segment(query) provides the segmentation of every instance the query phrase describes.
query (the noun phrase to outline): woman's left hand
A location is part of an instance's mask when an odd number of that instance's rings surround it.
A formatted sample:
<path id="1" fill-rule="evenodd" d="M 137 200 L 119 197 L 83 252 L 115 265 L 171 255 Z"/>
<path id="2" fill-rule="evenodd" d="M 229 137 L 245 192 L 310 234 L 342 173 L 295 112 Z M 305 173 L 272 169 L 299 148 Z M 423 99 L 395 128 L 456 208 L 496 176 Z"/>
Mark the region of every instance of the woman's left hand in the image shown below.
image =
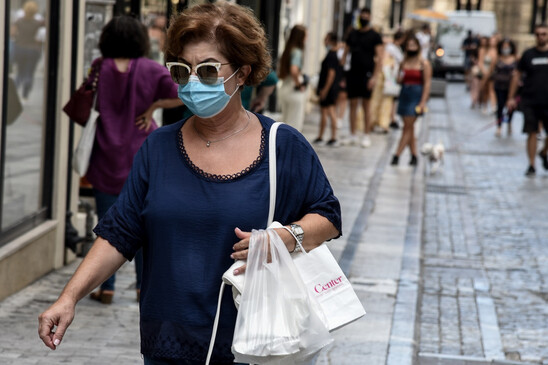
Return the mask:
<path id="1" fill-rule="evenodd" d="M 235 244 L 233 248 L 235 252 L 230 257 L 237 260 L 247 260 L 249 244 L 250 239 L 251 235 L 251 232 L 244 232 L 238 228 L 235 228 L 235 232 L 236 236 L 241 240 Z M 246 265 L 243 265 L 235 270 L 234 274 L 239 275 L 244 273 L 246 269 Z"/>
<path id="2" fill-rule="evenodd" d="M 150 129 L 152 121 L 152 111 L 147 110 L 146 112 L 140 115 L 136 118 L 136 123 L 135 123 L 139 130 L 143 130 L 147 131 Z"/>

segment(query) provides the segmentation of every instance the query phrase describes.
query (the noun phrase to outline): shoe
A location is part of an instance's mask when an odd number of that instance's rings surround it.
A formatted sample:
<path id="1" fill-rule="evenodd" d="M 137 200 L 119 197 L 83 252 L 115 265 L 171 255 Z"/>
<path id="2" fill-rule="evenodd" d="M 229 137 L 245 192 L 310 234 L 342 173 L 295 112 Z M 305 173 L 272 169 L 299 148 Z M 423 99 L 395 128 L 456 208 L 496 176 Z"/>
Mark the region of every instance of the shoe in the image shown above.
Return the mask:
<path id="1" fill-rule="evenodd" d="M 338 147 L 339 145 L 338 141 L 335 139 L 330 139 L 326 144 L 327 146 L 334 147 Z"/>
<path id="2" fill-rule="evenodd" d="M 315 144 L 317 144 L 323 142 L 323 139 L 319 137 L 317 138 L 312 142 Z"/>
<path id="3" fill-rule="evenodd" d="M 498 126 L 495 133 L 495 137 L 500 138 L 501 136 L 501 128 L 499 127 Z"/>
<path id="4" fill-rule="evenodd" d="M 393 129 L 399 129 L 399 124 L 394 120 L 390 123 L 389 127 Z"/>
<path id="5" fill-rule="evenodd" d="M 395 155 L 394 155 L 391 162 L 391 165 L 396 166 L 394 165 L 398 165 L 399 161 L 399 156 Z"/>
<path id="6" fill-rule="evenodd" d="M 410 166 L 416 166 L 418 162 L 417 159 L 418 158 L 414 155 L 412 155 L 409 163 Z"/>
<path id="7" fill-rule="evenodd" d="M 541 158 L 543 165 L 544 169 L 548 170 L 548 154 L 543 154 L 541 150 L 539 153 L 539 157 Z"/>
<path id="8" fill-rule="evenodd" d="M 361 147 L 366 148 L 370 146 L 371 145 L 371 141 L 369 136 L 365 134 L 361 142 Z"/>
<path id="9" fill-rule="evenodd" d="M 529 166 L 529 167 L 526 172 L 525 175 L 528 176 L 534 176 L 536 172 L 535 168 L 533 166 Z"/>
<path id="10" fill-rule="evenodd" d="M 91 292 L 90 297 L 93 301 L 94 300 L 101 302 L 103 304 L 111 304 L 113 299 L 114 294 L 114 290 L 99 290 L 95 292 Z"/>

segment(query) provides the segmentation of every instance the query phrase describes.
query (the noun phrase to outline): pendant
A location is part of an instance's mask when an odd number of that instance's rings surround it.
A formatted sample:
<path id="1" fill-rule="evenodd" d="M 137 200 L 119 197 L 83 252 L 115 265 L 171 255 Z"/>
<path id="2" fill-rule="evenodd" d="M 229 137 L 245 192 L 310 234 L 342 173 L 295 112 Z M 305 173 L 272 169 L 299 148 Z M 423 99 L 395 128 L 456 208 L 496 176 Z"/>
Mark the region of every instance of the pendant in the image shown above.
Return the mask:
<path id="1" fill-rule="evenodd" d="M 208 141 L 207 140 L 206 146 L 209 147 L 210 147 L 210 143 L 212 142 Z"/>

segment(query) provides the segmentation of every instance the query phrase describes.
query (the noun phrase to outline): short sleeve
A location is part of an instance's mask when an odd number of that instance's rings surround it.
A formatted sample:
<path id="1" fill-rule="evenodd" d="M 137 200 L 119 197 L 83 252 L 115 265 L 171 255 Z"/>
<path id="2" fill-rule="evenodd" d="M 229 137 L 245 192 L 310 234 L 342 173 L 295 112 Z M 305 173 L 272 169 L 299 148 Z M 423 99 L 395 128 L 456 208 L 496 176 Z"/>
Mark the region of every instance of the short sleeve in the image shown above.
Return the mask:
<path id="1" fill-rule="evenodd" d="M 373 41 L 374 46 L 382 45 L 383 43 L 382 38 L 379 33 L 375 32 L 374 33 L 374 38 L 373 36 L 374 43 Z"/>
<path id="2" fill-rule="evenodd" d="M 315 213 L 324 217 L 330 221 L 341 235 L 342 229 L 341 213 L 340 204 L 334 193 L 316 153 L 303 136 L 291 127 L 282 124 L 278 131 L 277 154 L 278 181 L 275 219 L 283 224 L 287 224 L 300 219 L 306 214 Z"/>
<path id="3" fill-rule="evenodd" d="M 528 61 L 529 57 L 528 52 L 524 52 L 518 63 L 517 68 L 520 72 L 526 72 L 528 67 Z"/>
<path id="4" fill-rule="evenodd" d="M 116 202 L 108 211 L 94 229 L 95 233 L 106 240 L 113 246 L 128 260 L 132 260 L 138 250 L 143 244 L 145 238 L 144 223 L 142 217 L 143 208 L 148 189 L 149 173 L 147 154 L 148 148 L 148 140 L 146 140 L 135 156 L 131 171 Z"/>
<path id="5" fill-rule="evenodd" d="M 327 63 L 327 67 L 336 71 L 339 66 L 339 62 L 337 56 L 335 52 L 331 52 L 328 54 Z"/>
<path id="6" fill-rule="evenodd" d="M 300 70 L 302 67 L 302 50 L 298 49 L 299 48 L 294 48 L 291 52 L 290 57 L 290 65 L 294 65 L 298 67 Z"/>
<path id="7" fill-rule="evenodd" d="M 177 88 L 177 84 L 173 81 L 169 72 L 165 67 L 160 66 L 157 77 L 158 77 L 155 99 L 154 100 L 167 99 L 178 98 Z"/>
<path id="8" fill-rule="evenodd" d="M 273 70 L 271 70 L 264 81 L 259 85 L 262 86 L 272 86 L 277 84 L 278 82 L 278 77 L 275 71 Z"/>

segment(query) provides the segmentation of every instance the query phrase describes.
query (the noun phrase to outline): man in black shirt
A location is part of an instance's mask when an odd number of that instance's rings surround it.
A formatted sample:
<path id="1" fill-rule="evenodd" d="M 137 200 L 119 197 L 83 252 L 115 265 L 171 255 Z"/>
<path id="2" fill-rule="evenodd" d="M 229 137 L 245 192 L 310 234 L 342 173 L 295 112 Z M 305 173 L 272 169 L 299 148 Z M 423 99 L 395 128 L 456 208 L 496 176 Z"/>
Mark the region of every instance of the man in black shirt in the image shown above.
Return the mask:
<path id="1" fill-rule="evenodd" d="M 370 23 L 371 13 L 369 8 L 363 8 L 360 13 L 360 29 L 352 31 L 347 38 L 344 52 L 340 63 L 344 66 L 347 55 L 351 54 L 351 66 L 346 78 L 347 92 L 350 103 L 350 143 L 357 143 L 357 109 L 359 101 L 361 98 L 365 122 L 364 130 L 365 134 L 361 143 L 362 147 L 367 147 L 371 144 L 368 134 L 371 130 L 369 111 L 369 100 L 375 84 L 379 78 L 382 67 L 383 44 L 381 36 L 371 28 Z"/>
<path id="2" fill-rule="evenodd" d="M 545 99 L 548 94 L 548 25 L 542 24 L 535 27 L 536 46 L 525 51 L 522 56 L 518 64 L 518 72 L 515 72 L 511 82 L 508 98 L 507 107 L 510 110 L 516 109 L 516 104 L 515 97 L 519 82 L 523 78 L 523 85 L 521 93 L 521 107 L 524 117 L 524 121 L 523 132 L 528 134 L 527 147 L 527 152 L 529 160 L 529 166 L 526 172 L 527 177 L 535 174 L 535 158 L 537 146 L 537 134 L 539 131 L 539 124 L 541 122 L 546 132 L 548 129 L 548 104 Z M 544 168 L 548 170 L 548 138 L 547 136 L 543 148 L 539 153 Z"/>

